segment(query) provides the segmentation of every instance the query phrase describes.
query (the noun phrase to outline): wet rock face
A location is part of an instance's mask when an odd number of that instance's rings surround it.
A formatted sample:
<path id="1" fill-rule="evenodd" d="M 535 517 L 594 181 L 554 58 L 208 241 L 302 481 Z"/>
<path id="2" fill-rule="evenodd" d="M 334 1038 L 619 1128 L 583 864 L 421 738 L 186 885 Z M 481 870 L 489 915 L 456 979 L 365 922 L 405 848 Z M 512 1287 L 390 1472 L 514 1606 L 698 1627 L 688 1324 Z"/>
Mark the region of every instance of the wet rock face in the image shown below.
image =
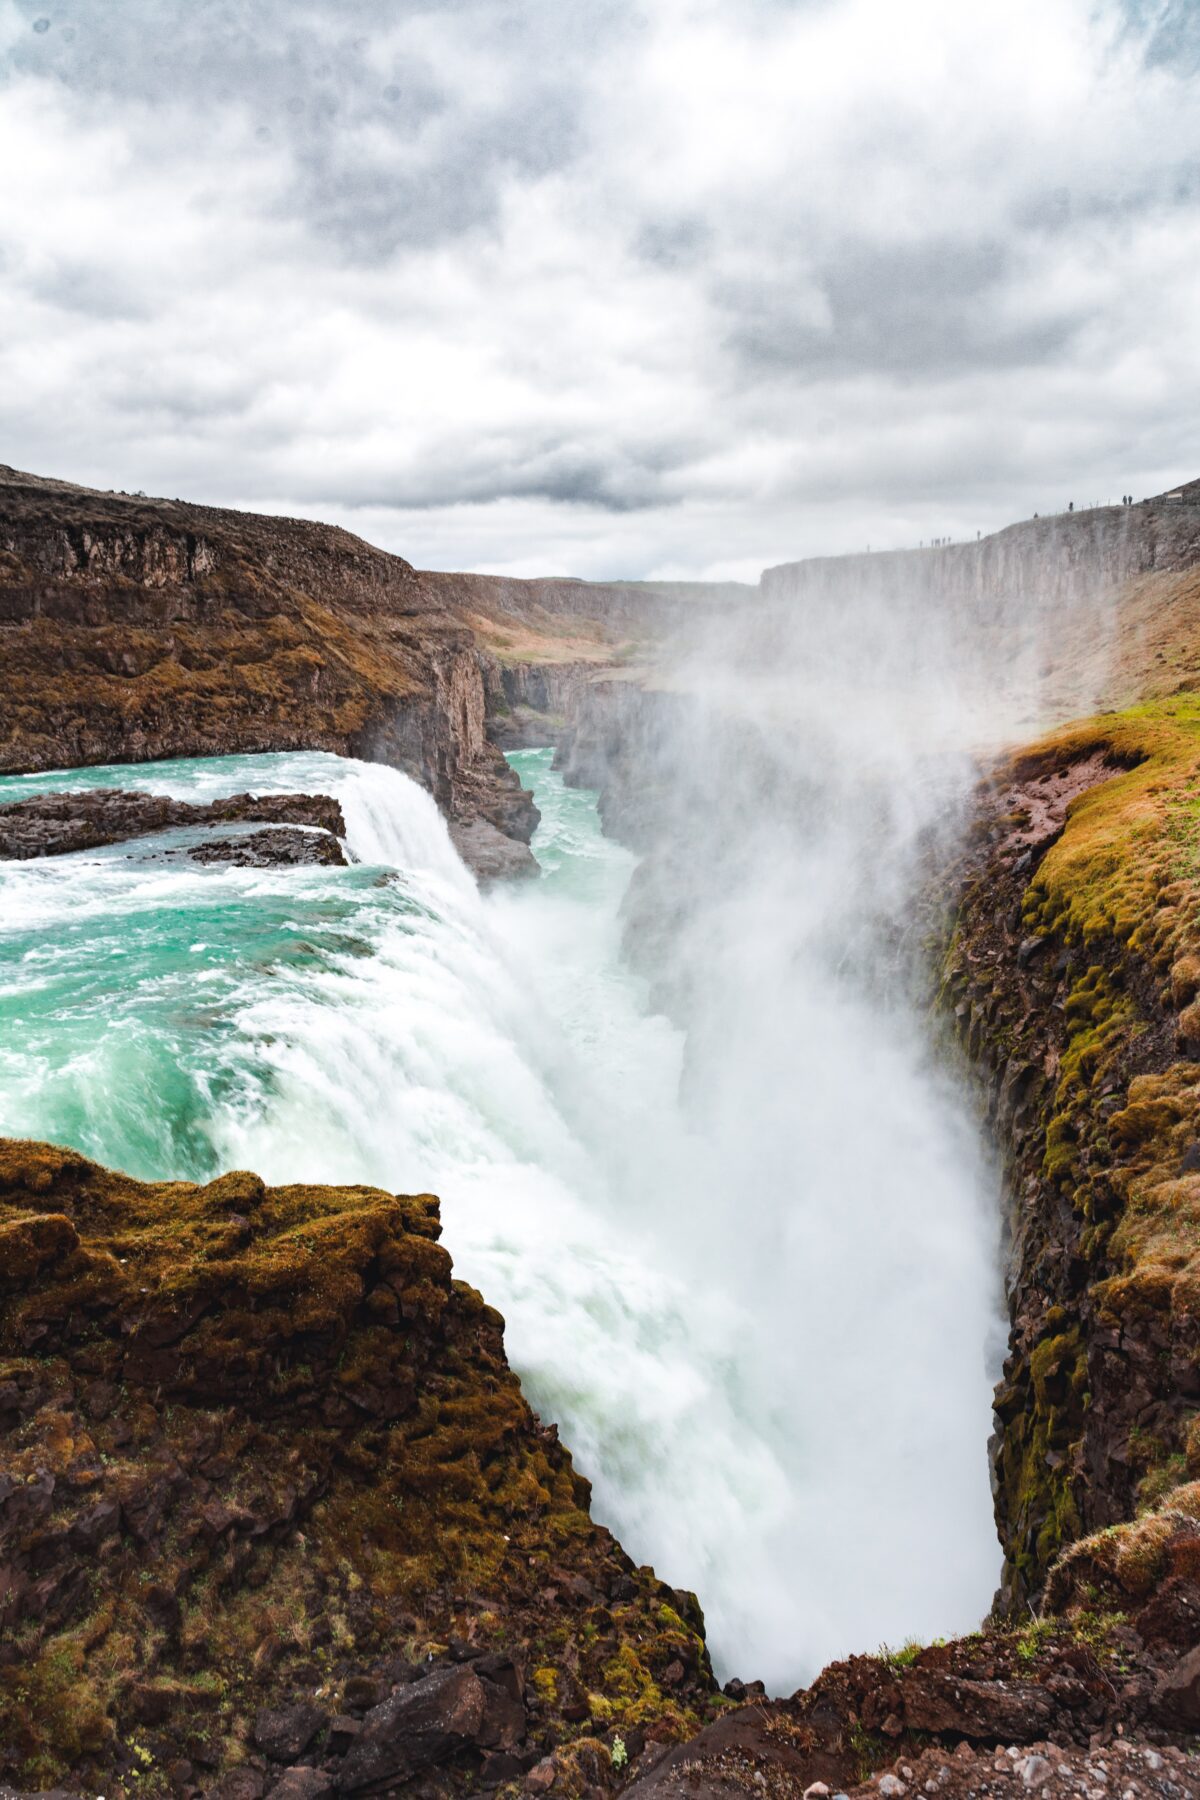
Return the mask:
<path id="1" fill-rule="evenodd" d="M 275 861 L 345 863 L 338 842 L 346 830 L 340 804 L 325 795 L 234 796 L 202 805 L 141 792 L 114 789 L 47 794 L 0 806 L 0 858 L 31 859 L 96 848 L 180 827 L 207 827 L 224 823 L 260 823 L 283 827 L 306 827 L 312 830 L 256 834 L 253 839 L 214 839 L 187 852 L 199 861 L 239 861 L 257 853 L 256 867 Z"/>
<path id="2" fill-rule="evenodd" d="M 0 652 L 6 679 L 0 697 L 0 770 L 23 771 L 239 752 L 317 748 L 389 763 L 427 786 L 452 822 L 482 819 L 526 846 L 537 819 L 531 800 L 486 735 L 483 685 L 472 631 L 410 565 L 334 528 L 134 496 L 98 493 L 0 468 Z"/>
<path id="3" fill-rule="evenodd" d="M 533 877 L 538 873 L 537 866 L 523 846 L 486 819 L 476 819 L 463 823 L 453 824 L 450 829 L 451 838 L 460 856 L 482 882 Z"/>
<path id="4" fill-rule="evenodd" d="M 257 868 L 300 866 L 346 866 L 347 860 L 337 839 L 325 833 L 286 828 L 268 827 L 235 837 L 214 836 L 184 849 L 165 853 L 166 857 L 185 859 L 191 862 Z"/>
<path id="5" fill-rule="evenodd" d="M 696 1604 L 636 1567 L 588 1513 L 589 1491 L 556 1436 L 531 1413 L 504 1356 L 501 1318 L 451 1273 L 434 1200 L 361 1188 L 271 1187 L 241 1172 L 205 1185 L 135 1183 L 62 1149 L 0 1140 L 0 1781 L 101 1792 L 135 1773 L 173 1791 L 269 1793 L 284 1774 L 297 1800 L 332 1790 L 365 1793 L 418 1777 L 441 1794 L 516 1775 L 579 1741 L 607 1769 L 614 1736 L 650 1729 L 671 1741 L 710 1717 L 715 1695 Z"/>

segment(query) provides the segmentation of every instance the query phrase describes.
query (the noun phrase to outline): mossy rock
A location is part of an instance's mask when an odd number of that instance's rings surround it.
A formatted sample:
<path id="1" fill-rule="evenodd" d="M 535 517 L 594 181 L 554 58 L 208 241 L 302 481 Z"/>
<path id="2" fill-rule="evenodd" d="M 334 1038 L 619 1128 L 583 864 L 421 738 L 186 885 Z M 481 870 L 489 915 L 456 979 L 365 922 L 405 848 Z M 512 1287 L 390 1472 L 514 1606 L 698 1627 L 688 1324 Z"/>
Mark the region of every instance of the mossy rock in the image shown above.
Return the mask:
<path id="1" fill-rule="evenodd" d="M 684 1735 L 704 1719 L 715 1692 L 695 1603 L 637 1567 L 589 1516 L 589 1490 L 557 1436 L 531 1413 L 504 1355 L 502 1318 L 470 1287 L 453 1279 L 434 1199 L 362 1187 L 270 1186 L 239 1172 L 205 1185 L 136 1182 L 50 1145 L 0 1141 L 0 1233 L 12 1279 L 0 1291 L 0 1502 L 10 1579 L 0 1604 L 9 1659 L 0 1658 L 0 1772 L 21 1786 L 90 1785 L 181 1758 L 216 1771 L 241 1760 L 254 1710 L 324 1694 L 401 1659 L 441 1658 L 453 1642 L 506 1653 L 531 1671 L 526 1690 L 532 1744 L 551 1747 L 578 1735 L 587 1706 L 564 1709 L 567 1695 L 594 1694 L 613 1729 L 654 1722 L 665 1735 Z"/>

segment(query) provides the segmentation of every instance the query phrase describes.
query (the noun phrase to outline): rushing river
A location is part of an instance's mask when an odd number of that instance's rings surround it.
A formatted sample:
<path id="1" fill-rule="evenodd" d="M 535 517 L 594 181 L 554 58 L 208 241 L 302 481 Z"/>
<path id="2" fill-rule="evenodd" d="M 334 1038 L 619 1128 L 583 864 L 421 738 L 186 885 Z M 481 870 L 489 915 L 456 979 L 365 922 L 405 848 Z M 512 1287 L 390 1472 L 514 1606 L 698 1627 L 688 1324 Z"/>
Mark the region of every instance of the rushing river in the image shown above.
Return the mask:
<path id="1" fill-rule="evenodd" d="M 901 1397 L 914 1456 L 925 1453 L 922 1420 L 942 1462 L 926 1464 L 928 1511 L 916 1538 L 887 1530 L 889 1484 L 914 1481 L 893 1455 L 887 1370 L 879 1371 L 878 1431 L 852 1316 L 810 1332 L 803 1292 L 735 1276 L 738 1241 L 757 1231 L 744 1195 L 714 1193 L 712 1148 L 679 1105 L 683 1042 L 620 959 L 620 907 L 634 858 L 600 833 L 593 796 L 564 787 L 543 750 L 511 757 L 543 812 L 535 842 L 542 879 L 480 896 L 429 796 L 396 771 L 319 754 L 227 758 L 0 779 L 0 801 L 47 790 L 118 784 L 200 800 L 238 792 L 331 792 L 343 803 L 352 867 L 255 870 L 162 859 L 189 836 L 178 832 L 49 861 L 0 864 L 0 1133 L 54 1139 L 139 1176 L 206 1178 L 228 1167 L 252 1168 L 269 1180 L 367 1181 L 397 1190 L 438 1192 L 455 1267 L 506 1314 L 508 1352 L 538 1410 L 555 1420 L 595 1489 L 595 1509 L 636 1556 L 702 1596 L 717 1666 L 788 1689 L 835 1652 L 971 1626 L 985 1607 L 996 1553 L 987 1543 L 986 1376 L 981 1356 L 969 1414 L 934 1391 Z M 953 1248 L 916 1291 L 913 1330 L 936 1344 L 943 1287 L 951 1320 L 945 1354 L 959 1356 L 973 1291 L 949 1295 L 960 1274 Z M 888 1316 L 887 1278 L 862 1242 L 864 1303 Z M 834 1371 L 843 1362 L 862 1391 L 852 1418 Z M 754 1202 L 775 1225 L 791 1196 L 765 1191 Z M 786 1380 L 773 1380 L 771 1344 L 787 1343 Z M 790 1147 L 802 1190 L 804 1143 Z M 958 1522 L 969 1510 L 980 1528 L 964 1537 Z"/>

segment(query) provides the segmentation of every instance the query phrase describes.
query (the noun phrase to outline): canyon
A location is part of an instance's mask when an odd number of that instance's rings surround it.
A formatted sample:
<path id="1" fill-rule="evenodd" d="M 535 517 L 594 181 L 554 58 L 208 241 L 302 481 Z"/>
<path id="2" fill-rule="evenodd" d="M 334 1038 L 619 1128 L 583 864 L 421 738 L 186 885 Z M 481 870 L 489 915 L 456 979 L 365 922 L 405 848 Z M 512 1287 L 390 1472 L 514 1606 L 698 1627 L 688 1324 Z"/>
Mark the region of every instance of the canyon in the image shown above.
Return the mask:
<path id="1" fill-rule="evenodd" d="M 965 1086 L 1002 1163 L 1007 1347 L 988 1455 L 1003 1571 L 990 1620 L 977 1635 L 837 1661 L 789 1699 L 712 1674 L 699 1599 L 637 1566 L 590 1513 L 588 1485 L 507 1367 L 501 1316 L 451 1271 L 435 1200 L 362 1186 L 270 1185 L 242 1172 L 201 1183 L 137 1183 L 64 1148 L 7 1140 L 0 1147 L 0 1612 L 0 1772 L 23 1787 L 112 1785 L 246 1800 L 385 1792 L 874 1794 L 1080 1792 L 1077 1780 L 1136 1794 L 1196 1793 L 1200 1692 L 1200 892 L 1196 870 L 1200 750 L 1200 495 L 1022 523 L 976 544 L 783 565 L 750 590 L 728 584 L 596 583 L 423 573 L 330 527 L 88 490 L 0 470 L 0 770 L 10 773 L 305 749 L 385 763 L 412 776 L 437 800 L 463 858 L 485 879 L 531 872 L 535 808 L 501 752 L 553 742 L 566 779 L 598 791 L 605 828 L 640 854 L 624 908 L 627 954 L 696 1045 L 705 1035 L 704 969 L 679 951 L 732 884 L 750 786 L 804 818 L 813 777 L 756 677 L 799 646 L 820 671 L 857 609 L 862 684 L 877 664 L 1004 689 L 1003 743 L 981 732 L 964 801 L 943 820 L 935 784 L 913 840 L 911 928 L 899 947 L 856 886 L 845 895 L 846 942 L 881 993 L 897 985 Z M 0 854 L 36 858 L 182 825 L 305 825 L 342 839 L 334 798 L 293 795 L 192 807 L 122 792 L 0 806 Z M 946 621 L 934 648 L 910 645 L 905 621 L 932 613 Z M 937 739 L 912 768 L 936 782 L 946 747 Z M 703 689 L 715 668 L 732 676 L 716 711 Z M 853 735 L 821 737 L 845 763 Z M 899 620 L 885 656 L 874 622 Z"/>

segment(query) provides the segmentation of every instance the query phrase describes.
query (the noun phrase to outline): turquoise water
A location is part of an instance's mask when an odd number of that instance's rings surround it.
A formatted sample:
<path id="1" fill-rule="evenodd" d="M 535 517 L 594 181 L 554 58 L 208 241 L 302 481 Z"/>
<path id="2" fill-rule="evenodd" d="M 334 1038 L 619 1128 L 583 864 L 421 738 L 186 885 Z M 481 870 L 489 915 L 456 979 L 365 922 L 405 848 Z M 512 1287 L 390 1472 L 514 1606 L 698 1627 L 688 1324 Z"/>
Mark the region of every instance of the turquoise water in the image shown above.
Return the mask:
<path id="1" fill-rule="evenodd" d="M 0 1133 L 45 1136 L 145 1178 L 208 1178 L 222 1166 L 221 1118 L 270 1111 L 275 1084 L 254 1024 L 254 1006 L 265 995 L 287 994 L 320 1008 L 324 986 L 373 953 L 383 933 L 419 933 L 431 904 L 420 883 L 371 860 L 346 869 L 245 870 L 162 861 L 162 852 L 187 842 L 192 833 L 173 832 L 80 855 L 0 866 Z M 38 792 L 123 786 L 199 799 L 240 791 L 294 791 L 319 784 L 345 789 L 354 779 L 337 757 L 286 756 L 170 762 L 0 779 L 0 802 Z M 360 829 L 362 853 L 379 855 L 380 846 Z"/>

